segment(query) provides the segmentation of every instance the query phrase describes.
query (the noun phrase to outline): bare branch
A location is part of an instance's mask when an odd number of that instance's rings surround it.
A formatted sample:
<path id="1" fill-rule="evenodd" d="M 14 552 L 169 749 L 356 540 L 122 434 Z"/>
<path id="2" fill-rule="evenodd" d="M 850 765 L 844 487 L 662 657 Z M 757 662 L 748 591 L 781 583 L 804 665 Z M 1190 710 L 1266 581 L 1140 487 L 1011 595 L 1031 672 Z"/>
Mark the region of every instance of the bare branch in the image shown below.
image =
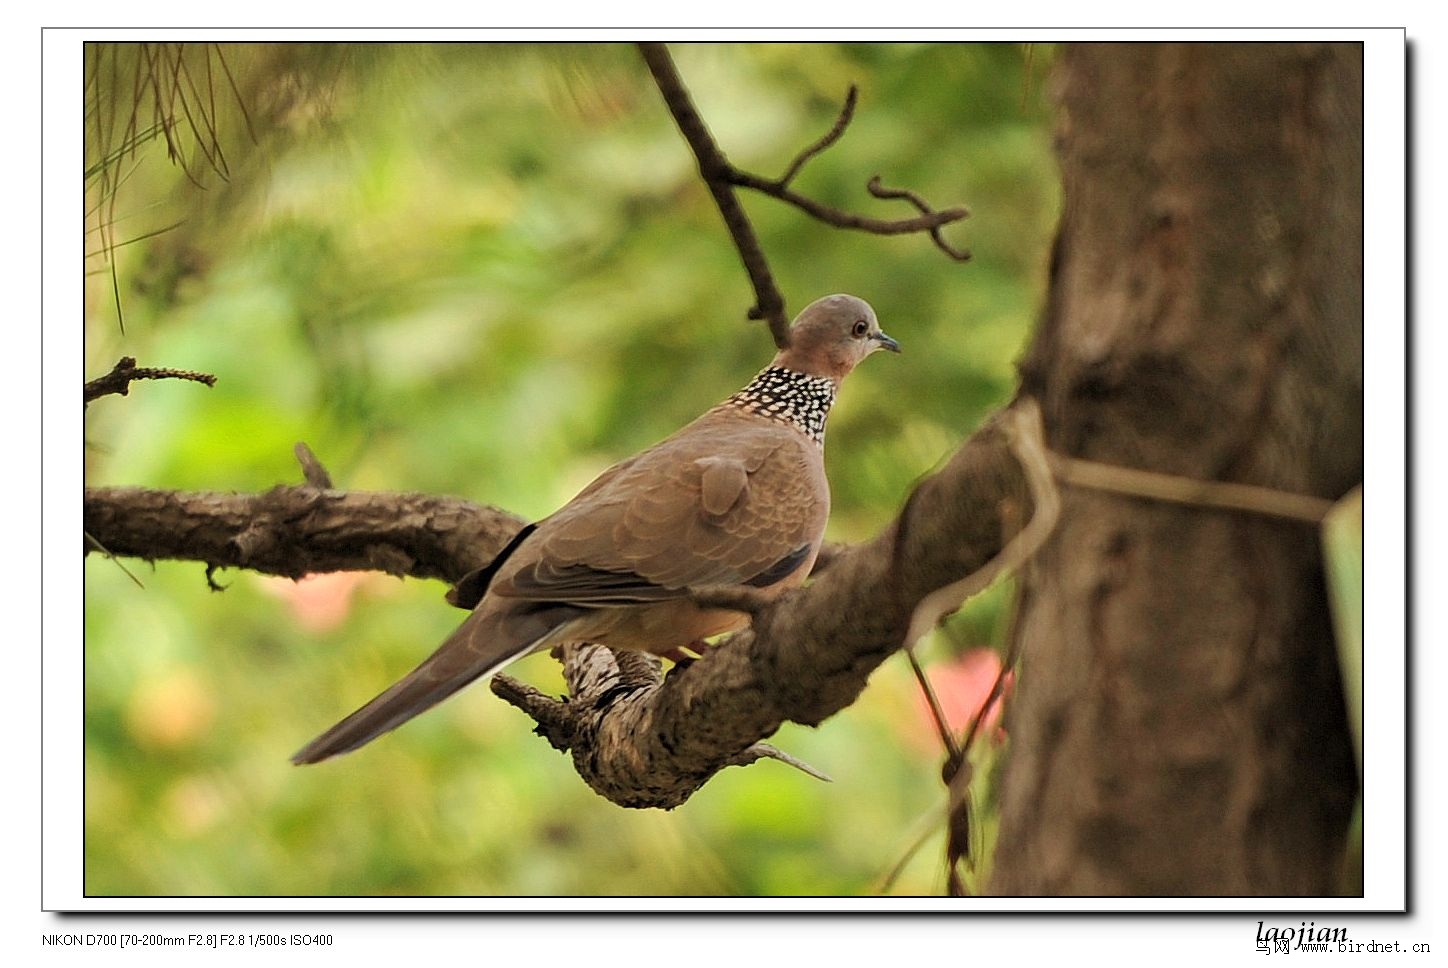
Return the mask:
<path id="1" fill-rule="evenodd" d="M 379 570 L 395 575 L 454 581 L 492 559 L 524 522 L 507 512 L 453 498 L 417 494 L 378 492 L 347 493 L 302 486 L 279 486 L 261 494 L 165 491 L 131 487 L 86 489 L 84 511 L 87 553 L 97 545 L 118 556 L 202 561 L 213 567 L 239 567 L 295 579 L 310 573 L 349 570 Z"/>
<path id="2" fill-rule="evenodd" d="M 844 104 L 838 117 L 831 129 L 814 144 L 801 151 L 777 182 L 781 186 L 787 186 L 808 161 L 825 150 L 839 140 L 853 117 L 858 95 L 858 87 L 852 83 L 848 90 Z"/>
<path id="3" fill-rule="evenodd" d="M 491 688 L 534 718 L 552 745 L 568 751 L 581 777 L 606 798 L 626 806 L 670 807 L 683 802 L 718 770 L 772 754 L 757 745 L 787 720 L 814 725 L 853 702 L 873 669 L 902 646 L 921 608 L 941 587 L 994 562 L 1022 526 L 1031 507 L 1030 490 L 1001 426 L 995 420 L 968 442 L 940 473 L 920 484 L 897 521 L 869 544 L 836 552 L 830 568 L 808 586 L 755 609 L 752 627 L 665 675 L 659 658 L 584 644 L 560 648 L 570 696 L 555 700 L 498 676 Z M 393 493 L 345 493 L 301 485 L 276 487 L 262 494 L 181 493 L 132 488 L 91 488 L 84 497 L 87 549 L 100 544 L 117 555 L 204 561 L 210 574 L 218 567 L 241 567 L 295 578 L 311 572 L 366 569 L 453 581 L 488 563 L 524 523 L 508 513 L 449 498 Z M 729 595 L 726 589 L 700 589 L 705 594 Z"/>
<path id="4" fill-rule="evenodd" d="M 922 213 L 915 218 L 888 220 L 843 211 L 794 191 L 789 185 L 809 161 L 839 141 L 853 117 L 859 91 L 852 84 L 836 122 L 825 135 L 797 155 L 780 178 L 771 180 L 735 167 L 727 159 L 699 115 L 664 43 L 642 43 L 638 47 L 671 113 L 697 159 L 700 174 L 714 198 L 756 292 L 756 305 L 748 312 L 749 318 L 767 320 L 777 347 L 788 346 L 788 322 L 785 305 L 752 226 L 733 188 L 748 188 L 790 204 L 831 226 L 883 235 L 928 233 L 940 249 L 958 261 L 969 260 L 970 253 L 947 244 L 940 231 L 943 226 L 970 216 L 964 206 L 935 211 L 911 190 L 881 188 L 877 175 L 866 187 L 878 198 L 907 200 Z"/>
<path id="5" fill-rule="evenodd" d="M 926 229 L 937 246 L 957 261 L 968 261 L 971 257 L 969 250 L 959 249 L 945 241 L 939 230 L 941 225 L 970 216 L 969 211 L 963 207 L 949 209 L 942 212 L 934 212 L 928 204 L 916 193 L 908 189 L 894 189 L 883 187 L 880 176 L 876 175 L 867 184 L 867 188 L 874 197 L 885 199 L 906 199 L 919 210 L 926 219 L 939 218 L 939 221 Z M 953 216 L 949 218 L 940 218 L 947 215 Z"/>
<path id="6" fill-rule="evenodd" d="M 846 212 L 802 195 L 779 183 L 730 167 L 729 178 L 733 184 L 749 188 L 794 205 L 817 219 L 835 227 L 865 231 L 873 234 L 888 235 L 928 232 L 940 247 L 958 261 L 966 261 L 971 257 L 968 252 L 951 247 L 939 234 L 940 227 L 968 217 L 969 211 L 961 206 L 936 212 L 925 207 L 921 216 L 909 219 L 887 220 Z M 877 197 L 919 197 L 910 192 L 905 195 L 877 195 Z M 870 185 L 877 184 L 877 178 L 871 180 Z"/>
<path id="7" fill-rule="evenodd" d="M 401 492 L 349 492 L 321 489 L 310 483 L 253 494 L 175 491 L 129 487 L 86 488 L 84 511 L 85 552 L 100 552 L 111 558 L 200 561 L 218 567 L 237 567 L 288 577 L 331 571 L 380 570 L 396 575 L 456 582 L 486 564 L 525 527 L 525 520 L 504 510 L 451 497 Z M 699 591 L 728 597 L 739 590 L 734 585 Z M 850 546 L 835 543 L 829 546 L 836 559 Z M 730 600 L 743 610 L 746 604 L 736 593 Z M 470 609 L 477 601 L 460 603 Z M 823 568 L 817 560 L 815 575 Z"/>
<path id="8" fill-rule="evenodd" d="M 127 395 L 131 381 L 146 379 L 178 379 L 199 382 L 213 387 L 217 377 L 202 372 L 168 368 L 138 368 L 133 357 L 122 357 L 109 373 L 84 384 L 84 400 L 86 404 L 99 397 L 112 394 Z"/>
<path id="9" fill-rule="evenodd" d="M 665 45 L 658 43 L 640 43 L 639 49 L 676 123 L 696 157 L 700 173 L 713 196 L 742 260 L 756 294 L 756 304 L 748 313 L 750 319 L 764 319 L 768 324 L 776 346 L 781 349 L 788 346 L 788 319 L 783 298 L 778 289 L 752 226 L 733 190 L 728 175 L 732 168 L 699 115 Z"/>

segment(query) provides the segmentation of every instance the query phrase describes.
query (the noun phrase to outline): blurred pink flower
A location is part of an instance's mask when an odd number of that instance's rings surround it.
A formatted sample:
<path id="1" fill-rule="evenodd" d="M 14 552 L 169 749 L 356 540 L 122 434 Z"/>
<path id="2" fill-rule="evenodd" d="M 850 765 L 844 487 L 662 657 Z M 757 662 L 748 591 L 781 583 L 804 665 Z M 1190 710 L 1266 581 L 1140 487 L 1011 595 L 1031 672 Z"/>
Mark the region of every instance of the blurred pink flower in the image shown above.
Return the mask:
<path id="1" fill-rule="evenodd" d="M 263 588 L 286 602 L 298 623 L 310 632 L 326 632 L 338 627 L 348 616 L 355 591 L 375 578 L 368 572 L 335 572 L 309 575 L 297 580 L 270 577 L 263 579 Z"/>
<path id="2" fill-rule="evenodd" d="M 962 737 L 972 720 L 984 706 L 1002 669 L 1002 661 L 992 649 L 975 647 L 948 662 L 926 667 L 926 673 L 941 705 L 949 727 L 957 737 Z M 1002 742 L 1006 736 L 1000 724 L 1005 702 L 1009 697 L 1014 683 L 1014 672 L 1008 672 L 1004 679 L 1001 692 L 992 703 L 978 732 L 983 733 L 996 743 Z M 915 694 L 916 721 L 912 730 L 913 735 L 926 738 L 934 748 L 939 748 L 938 733 L 928 700 L 918 687 Z"/>

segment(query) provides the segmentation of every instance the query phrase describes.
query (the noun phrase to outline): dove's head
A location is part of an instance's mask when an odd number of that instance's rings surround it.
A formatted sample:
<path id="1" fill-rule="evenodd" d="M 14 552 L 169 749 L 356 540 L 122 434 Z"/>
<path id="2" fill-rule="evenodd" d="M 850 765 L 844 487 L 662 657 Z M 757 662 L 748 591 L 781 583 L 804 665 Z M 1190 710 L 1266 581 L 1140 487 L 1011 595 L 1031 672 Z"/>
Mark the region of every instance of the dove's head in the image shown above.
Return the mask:
<path id="1" fill-rule="evenodd" d="M 824 297 L 810 304 L 796 318 L 790 328 L 790 345 L 776 356 L 773 365 L 816 376 L 827 376 L 838 382 L 869 354 L 882 348 L 899 353 L 899 344 L 881 331 L 873 309 L 861 299 L 844 293 Z"/>

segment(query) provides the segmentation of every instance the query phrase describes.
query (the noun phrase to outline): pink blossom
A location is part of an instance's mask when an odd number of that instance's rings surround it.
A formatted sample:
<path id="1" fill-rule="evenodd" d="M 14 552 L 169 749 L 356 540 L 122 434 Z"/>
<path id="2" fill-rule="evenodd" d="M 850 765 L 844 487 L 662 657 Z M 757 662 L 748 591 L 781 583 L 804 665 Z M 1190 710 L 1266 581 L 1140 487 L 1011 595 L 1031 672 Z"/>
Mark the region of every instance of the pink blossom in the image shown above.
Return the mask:
<path id="1" fill-rule="evenodd" d="M 295 581 L 283 578 L 267 578 L 263 580 L 263 588 L 286 602 L 298 623 L 310 632 L 326 632 L 338 627 L 346 618 L 350 610 L 354 594 L 358 588 L 372 580 L 373 576 L 365 572 L 336 572 L 321 574 L 311 574 Z"/>
<path id="2" fill-rule="evenodd" d="M 928 666 L 926 672 L 941 705 L 949 726 L 956 737 L 962 737 L 974 718 L 985 705 L 1002 669 L 1002 662 L 996 652 L 988 648 L 973 648 L 947 662 Z M 1007 672 L 1000 693 L 991 704 L 978 731 L 997 743 L 1003 742 L 1005 735 L 1001 722 L 1005 700 L 1009 697 L 1014 681 L 1014 672 Z M 929 737 L 938 747 L 938 730 L 928 702 L 922 690 L 917 689 L 915 701 L 916 721 L 915 734 Z"/>

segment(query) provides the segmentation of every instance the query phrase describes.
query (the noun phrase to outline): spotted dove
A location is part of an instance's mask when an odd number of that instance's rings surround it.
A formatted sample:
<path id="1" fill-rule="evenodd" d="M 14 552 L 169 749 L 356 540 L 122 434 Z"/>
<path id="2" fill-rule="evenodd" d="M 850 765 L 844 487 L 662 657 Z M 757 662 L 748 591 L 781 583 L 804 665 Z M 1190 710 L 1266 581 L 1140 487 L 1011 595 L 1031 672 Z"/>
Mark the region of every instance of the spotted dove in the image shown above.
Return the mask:
<path id="1" fill-rule="evenodd" d="M 486 567 L 465 578 L 454 592 L 477 604 L 458 630 L 411 673 L 296 753 L 294 763 L 313 763 L 356 749 L 522 656 L 566 642 L 591 642 L 664 654 L 749 624 L 745 613 L 694 604 L 691 587 L 744 584 L 769 597 L 804 582 L 819 552 L 831 501 L 821 455 L 826 418 L 843 377 L 877 348 L 899 352 L 898 342 L 881 332 L 870 305 L 850 295 L 831 295 L 808 305 L 790 326 L 789 343 L 752 382 L 662 442 L 609 468 L 560 510 L 524 530 Z"/>

